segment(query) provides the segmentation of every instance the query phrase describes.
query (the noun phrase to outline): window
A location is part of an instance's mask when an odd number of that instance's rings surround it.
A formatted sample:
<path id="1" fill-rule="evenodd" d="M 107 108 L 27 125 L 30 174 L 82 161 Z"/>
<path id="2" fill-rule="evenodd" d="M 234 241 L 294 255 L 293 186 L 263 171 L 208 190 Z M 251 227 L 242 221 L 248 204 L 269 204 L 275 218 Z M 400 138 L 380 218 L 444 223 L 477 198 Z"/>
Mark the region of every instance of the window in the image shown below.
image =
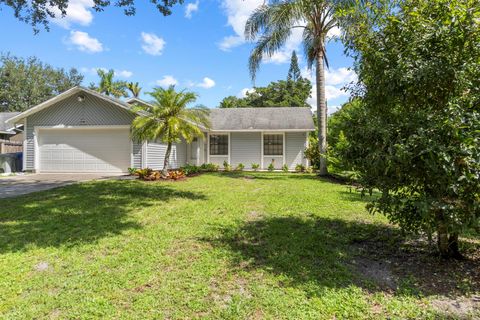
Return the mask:
<path id="1" fill-rule="evenodd" d="M 228 135 L 218 135 L 212 134 L 214 135 L 210 135 L 210 155 L 228 155 Z"/>
<path id="2" fill-rule="evenodd" d="M 264 143 L 264 155 L 269 156 L 279 155 L 279 156 L 283 155 L 283 135 L 281 134 L 265 134 L 263 139 Z"/>
<path id="3" fill-rule="evenodd" d="M 191 155 L 191 159 L 193 160 L 197 160 L 197 155 L 198 139 L 196 138 L 195 137 L 192 141 L 192 143 L 190 145 L 191 150 L 190 151 Z"/>

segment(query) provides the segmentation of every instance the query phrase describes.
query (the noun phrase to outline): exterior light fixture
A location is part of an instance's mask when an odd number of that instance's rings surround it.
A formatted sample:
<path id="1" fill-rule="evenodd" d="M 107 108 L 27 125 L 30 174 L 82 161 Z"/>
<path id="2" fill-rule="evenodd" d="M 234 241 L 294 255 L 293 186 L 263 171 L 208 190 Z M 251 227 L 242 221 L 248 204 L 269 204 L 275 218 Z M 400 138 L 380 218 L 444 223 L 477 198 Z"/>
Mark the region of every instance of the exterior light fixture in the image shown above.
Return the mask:
<path id="1" fill-rule="evenodd" d="M 85 100 L 85 96 L 83 95 L 79 95 L 77 98 L 78 102 L 83 102 Z"/>

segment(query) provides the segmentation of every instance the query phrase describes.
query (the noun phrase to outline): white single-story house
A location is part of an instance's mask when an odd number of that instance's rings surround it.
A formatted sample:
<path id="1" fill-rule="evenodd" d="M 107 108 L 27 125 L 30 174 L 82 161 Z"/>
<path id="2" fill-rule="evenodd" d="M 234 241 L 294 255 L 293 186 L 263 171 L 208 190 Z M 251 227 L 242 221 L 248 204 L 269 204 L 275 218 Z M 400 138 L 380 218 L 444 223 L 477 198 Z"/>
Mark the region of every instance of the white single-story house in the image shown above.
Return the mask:
<path id="1" fill-rule="evenodd" d="M 57 172 L 126 172 L 129 167 L 142 168 L 162 169 L 167 144 L 157 141 L 134 142 L 130 136 L 129 131 L 132 120 L 137 116 L 131 111 L 132 104 L 146 103 L 136 98 L 124 101 L 107 96 L 83 87 L 75 87 L 59 95 L 9 119 L 9 123 L 24 124 L 24 170 L 42 173 Z M 308 133 L 315 130 L 311 112 L 308 108 L 235 108 L 233 109 L 211 109 L 210 115 L 211 127 L 204 130 L 204 137 L 197 139 L 190 144 L 180 143 L 173 146 L 171 157 L 171 168 L 178 168 L 188 163 L 198 165 L 205 163 L 215 163 L 221 166 L 225 160 L 234 167 L 241 163 L 248 169 L 254 164 L 259 164 L 261 169 L 266 169 L 273 161 L 275 168 L 279 169 L 285 164 L 293 171 L 297 164 L 307 165 L 304 153 L 308 140 Z"/>

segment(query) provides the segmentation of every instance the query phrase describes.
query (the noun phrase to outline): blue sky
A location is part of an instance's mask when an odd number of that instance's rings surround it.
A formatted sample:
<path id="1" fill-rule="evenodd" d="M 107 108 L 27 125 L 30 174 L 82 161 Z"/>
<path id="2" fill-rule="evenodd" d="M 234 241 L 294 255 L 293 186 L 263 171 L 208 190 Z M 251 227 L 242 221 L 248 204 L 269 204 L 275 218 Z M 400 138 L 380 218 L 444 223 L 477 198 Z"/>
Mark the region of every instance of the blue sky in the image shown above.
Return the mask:
<path id="1" fill-rule="evenodd" d="M 226 95 L 240 96 L 253 86 L 248 72 L 247 63 L 252 44 L 245 42 L 242 35 L 245 22 L 249 14 L 264 0 L 191 0 L 182 5 L 174 6 L 172 16 L 165 17 L 156 11 L 153 5 L 138 1 L 137 14 L 132 17 L 125 16 L 120 8 L 110 7 L 103 12 L 97 13 L 91 10 L 93 0 L 71 0 L 66 18 L 52 20 L 50 32 L 43 30 L 35 36 L 31 27 L 15 19 L 10 8 L 1 8 L 0 29 L 6 31 L 0 34 L 0 51 L 24 57 L 34 55 L 54 66 L 67 68 L 75 67 L 85 75 L 84 86 L 97 79 L 95 68 L 114 68 L 118 79 L 139 82 L 145 93 L 157 85 L 175 84 L 177 88 L 187 88 L 199 94 L 198 103 L 214 108 Z M 337 41 L 330 41 L 327 48 L 331 70 L 327 71 L 327 95 L 330 112 L 348 99 L 348 94 L 340 89 L 356 77 L 349 68 L 353 62 L 343 54 L 343 46 Z M 261 86 L 273 81 L 286 78 L 291 52 L 295 48 L 300 55 L 302 71 L 308 75 L 302 55 L 299 34 L 294 34 L 280 53 L 264 61 L 258 74 L 256 85 Z M 308 101 L 314 105 L 314 97 Z"/>

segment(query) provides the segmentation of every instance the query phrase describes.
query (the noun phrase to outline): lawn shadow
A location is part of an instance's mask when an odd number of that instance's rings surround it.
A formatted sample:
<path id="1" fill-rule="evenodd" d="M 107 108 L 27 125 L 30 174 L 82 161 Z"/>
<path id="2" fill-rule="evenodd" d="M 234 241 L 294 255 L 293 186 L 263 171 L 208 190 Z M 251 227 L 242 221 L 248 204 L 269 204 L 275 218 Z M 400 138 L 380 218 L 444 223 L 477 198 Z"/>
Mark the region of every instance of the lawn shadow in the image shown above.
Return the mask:
<path id="1" fill-rule="evenodd" d="M 467 277 L 469 281 L 470 290 L 480 290 L 480 259 L 465 261 L 444 261 L 431 254 L 431 247 L 417 242 L 413 245 L 406 240 L 398 229 L 387 225 L 313 217 L 269 217 L 247 222 L 240 226 L 221 229 L 219 237 L 205 240 L 234 253 L 234 258 L 231 262 L 234 267 L 248 270 L 258 269 L 286 277 L 281 283 L 286 286 L 300 286 L 305 290 L 313 290 L 310 295 L 321 295 L 326 288 L 342 288 L 355 285 L 373 292 L 382 292 L 398 295 L 441 295 L 458 296 L 465 293 L 457 287 Z"/>
<path id="2" fill-rule="evenodd" d="M 366 204 L 376 199 L 379 195 L 379 193 L 374 193 L 371 195 L 367 193 L 368 194 L 363 194 L 360 192 L 354 189 L 347 186 L 346 185 L 345 190 L 341 191 L 339 191 L 339 194 L 342 200 L 350 202 L 361 202 Z"/>
<path id="3" fill-rule="evenodd" d="M 207 199 L 203 194 L 176 190 L 164 183 L 147 183 L 136 181 L 96 181 L 98 182 L 77 184 L 15 198 L 0 199 L 0 253 L 13 252 L 27 250 L 30 246 L 43 247 L 58 247 L 63 246 L 70 247 L 86 243 L 96 242 L 101 238 L 119 234 L 129 229 L 138 229 L 142 226 L 131 216 L 136 210 L 153 205 L 161 201 L 168 202 L 180 198 L 196 200 L 202 200 Z"/>

